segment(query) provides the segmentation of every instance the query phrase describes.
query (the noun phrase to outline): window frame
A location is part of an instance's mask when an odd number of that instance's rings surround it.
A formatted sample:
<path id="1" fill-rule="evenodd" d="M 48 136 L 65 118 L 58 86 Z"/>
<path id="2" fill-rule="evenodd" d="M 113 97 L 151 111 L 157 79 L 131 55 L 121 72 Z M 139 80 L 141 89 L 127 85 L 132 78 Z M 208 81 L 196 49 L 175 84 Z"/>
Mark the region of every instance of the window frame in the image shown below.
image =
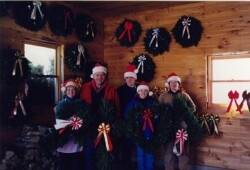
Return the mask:
<path id="1" fill-rule="evenodd" d="M 62 98 L 61 93 L 60 87 L 64 79 L 64 61 L 63 59 L 64 55 L 63 53 L 64 49 L 64 45 L 60 44 L 58 44 L 50 42 L 45 42 L 34 40 L 30 40 L 26 39 L 24 42 L 24 47 L 26 43 L 27 44 L 44 47 L 49 48 L 51 48 L 55 49 L 56 53 L 55 62 L 55 75 L 53 76 L 43 75 L 39 75 L 37 76 L 44 77 L 51 77 L 56 78 L 56 84 L 55 94 L 55 99 L 54 104 L 58 103 L 58 101 Z"/>
<path id="2" fill-rule="evenodd" d="M 218 53 L 210 55 L 207 55 L 207 107 L 211 109 L 216 108 L 225 108 L 229 105 L 227 104 L 212 103 L 213 90 L 212 87 L 214 82 L 219 82 L 223 83 L 228 82 L 250 82 L 250 78 L 249 80 L 213 80 L 213 70 L 212 61 L 215 60 L 229 59 L 250 58 L 250 52 L 246 51 L 247 52 L 236 52 L 222 53 Z"/>

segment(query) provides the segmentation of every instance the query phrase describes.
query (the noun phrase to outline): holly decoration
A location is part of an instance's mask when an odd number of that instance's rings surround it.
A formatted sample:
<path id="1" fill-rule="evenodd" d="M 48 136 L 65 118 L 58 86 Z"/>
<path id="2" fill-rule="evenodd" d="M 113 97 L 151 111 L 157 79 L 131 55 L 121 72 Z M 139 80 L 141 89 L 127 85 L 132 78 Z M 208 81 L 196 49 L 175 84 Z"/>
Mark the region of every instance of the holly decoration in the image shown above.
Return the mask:
<path id="1" fill-rule="evenodd" d="M 63 36 L 65 37 L 73 32 L 74 24 L 74 15 L 71 9 L 63 5 L 54 4 L 50 7 L 49 12 L 50 16 L 49 14 L 48 20 L 49 28 L 51 29 L 52 33 L 58 36 Z"/>
<path id="2" fill-rule="evenodd" d="M 129 63 L 132 64 L 136 66 L 137 70 L 137 79 L 140 83 L 140 81 L 150 82 L 154 78 L 155 70 L 156 66 L 153 60 L 149 55 L 145 54 L 139 54 L 139 55 L 134 57 L 132 62 Z"/>
<path id="3" fill-rule="evenodd" d="M 15 21 L 15 23 L 31 31 L 35 31 L 34 32 L 41 30 L 45 27 L 47 11 L 45 3 L 44 3 L 40 1 L 22 1 L 18 2 L 14 2 L 13 13 Z"/>
<path id="4" fill-rule="evenodd" d="M 203 31 L 203 27 L 201 26 L 201 22 L 195 18 L 190 16 L 186 16 L 184 15 L 179 19 L 175 25 L 175 27 L 171 30 L 174 37 L 177 43 L 178 43 L 184 48 L 186 48 L 194 45 L 197 46 L 201 38 L 202 33 Z"/>
<path id="5" fill-rule="evenodd" d="M 156 56 L 160 54 L 163 54 L 164 52 L 169 50 L 169 45 L 171 41 L 171 37 L 168 31 L 164 28 L 160 28 L 162 27 L 158 28 L 152 28 L 148 30 L 147 29 L 146 35 L 143 40 L 144 40 L 144 46 L 147 52 L 148 52 L 154 56 Z"/>
<path id="6" fill-rule="evenodd" d="M 65 62 L 71 71 L 74 72 L 78 73 L 83 71 L 88 65 L 88 54 L 86 48 L 80 43 L 69 44 L 65 49 Z"/>
<path id="7" fill-rule="evenodd" d="M 134 20 L 126 19 L 117 27 L 117 28 L 115 32 L 115 37 L 116 37 L 118 42 L 119 42 L 121 46 L 131 47 L 132 46 L 138 41 L 139 37 L 140 36 L 142 31 L 140 23 Z"/>
<path id="8" fill-rule="evenodd" d="M 75 25 L 76 33 L 79 39 L 84 42 L 89 42 L 93 40 L 95 36 L 97 31 L 95 25 L 93 21 L 90 17 L 89 15 L 85 14 L 78 14 L 75 19 Z"/>

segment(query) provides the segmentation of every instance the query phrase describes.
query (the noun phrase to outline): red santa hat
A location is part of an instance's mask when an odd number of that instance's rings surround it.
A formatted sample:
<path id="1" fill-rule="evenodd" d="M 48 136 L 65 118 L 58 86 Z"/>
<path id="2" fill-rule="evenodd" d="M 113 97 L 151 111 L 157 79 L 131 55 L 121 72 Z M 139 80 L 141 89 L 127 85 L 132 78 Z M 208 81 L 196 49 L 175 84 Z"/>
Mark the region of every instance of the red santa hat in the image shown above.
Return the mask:
<path id="1" fill-rule="evenodd" d="M 152 96 L 153 94 L 153 92 L 149 91 L 149 87 L 146 82 L 142 81 L 143 82 L 140 82 L 137 88 L 137 92 L 140 92 L 138 91 L 143 89 L 148 91 L 149 92 L 149 96 Z"/>
<path id="2" fill-rule="evenodd" d="M 137 79 L 137 72 L 138 72 L 135 65 L 128 65 L 127 67 L 126 65 L 124 76 L 124 78 L 128 77 L 132 77 L 136 79 Z"/>
<path id="3" fill-rule="evenodd" d="M 74 79 L 70 79 L 66 80 L 62 85 L 61 83 L 61 91 L 64 92 L 65 92 L 67 87 L 69 86 L 73 86 L 77 88 L 78 87 L 77 84 L 76 84 Z"/>
<path id="4" fill-rule="evenodd" d="M 169 87 L 167 86 L 169 86 L 169 82 L 172 81 L 176 81 L 180 83 L 181 83 L 181 81 L 180 77 L 179 77 L 173 72 L 169 74 L 167 79 L 167 83 L 166 81 L 165 86 Z"/>
<path id="5" fill-rule="evenodd" d="M 107 74 L 107 68 L 98 63 L 97 62 L 92 70 L 92 73 L 90 77 L 93 78 L 93 75 L 98 72 L 102 72 L 106 74 Z"/>

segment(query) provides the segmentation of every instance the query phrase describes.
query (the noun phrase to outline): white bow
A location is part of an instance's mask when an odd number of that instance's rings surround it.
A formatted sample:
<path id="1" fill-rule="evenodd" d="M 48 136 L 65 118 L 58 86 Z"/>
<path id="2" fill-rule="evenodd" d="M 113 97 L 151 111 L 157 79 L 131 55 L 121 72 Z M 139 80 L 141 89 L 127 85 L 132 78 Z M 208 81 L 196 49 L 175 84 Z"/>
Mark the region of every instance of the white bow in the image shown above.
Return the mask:
<path id="1" fill-rule="evenodd" d="M 158 38 L 159 32 L 159 28 L 155 28 L 154 30 L 153 28 L 153 34 L 152 32 L 153 37 L 151 39 L 149 46 L 149 48 L 154 40 L 155 38 L 156 40 L 155 48 L 156 47 L 158 47 Z"/>
<path id="2" fill-rule="evenodd" d="M 190 36 L 189 27 L 191 24 L 191 20 L 189 18 L 188 16 L 188 18 L 184 18 L 182 22 L 183 27 L 184 25 L 182 33 L 182 39 L 186 31 L 188 35 L 188 39 L 190 39 Z"/>
<path id="3" fill-rule="evenodd" d="M 38 8 L 41 18 L 42 20 L 44 16 L 44 14 L 42 12 L 40 6 L 41 8 L 42 3 L 39 1 L 33 1 L 33 6 L 34 6 L 32 11 L 31 16 L 30 18 L 34 20 L 36 19 L 36 12 Z"/>
<path id="4" fill-rule="evenodd" d="M 142 73 L 144 73 L 144 62 L 146 59 L 145 55 L 140 55 L 142 56 L 139 56 L 138 60 L 139 64 L 137 68 L 138 72 L 140 68 L 141 67 L 142 67 L 141 72 Z"/>

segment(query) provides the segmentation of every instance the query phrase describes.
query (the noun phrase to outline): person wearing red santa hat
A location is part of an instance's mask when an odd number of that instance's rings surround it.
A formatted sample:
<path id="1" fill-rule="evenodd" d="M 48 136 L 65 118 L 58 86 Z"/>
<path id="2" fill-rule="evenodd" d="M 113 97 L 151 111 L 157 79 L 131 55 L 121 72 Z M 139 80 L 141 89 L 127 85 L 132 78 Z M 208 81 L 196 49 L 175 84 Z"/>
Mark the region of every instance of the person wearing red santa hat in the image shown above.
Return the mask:
<path id="1" fill-rule="evenodd" d="M 163 104 L 173 105 L 173 100 L 174 96 L 179 96 L 183 98 L 186 102 L 188 106 L 194 113 L 196 110 L 196 106 L 190 96 L 185 92 L 180 90 L 181 80 L 182 79 L 173 72 L 168 75 L 167 80 L 165 84 L 169 89 L 168 91 L 164 92 L 160 95 L 158 99 L 159 103 L 165 103 Z M 175 168 L 175 161 L 178 157 L 178 165 L 180 170 L 190 170 L 190 167 L 188 163 L 189 159 L 188 155 L 188 151 L 187 151 L 184 154 L 177 157 L 173 152 L 174 145 L 174 141 L 173 141 L 166 144 L 164 158 L 165 170 L 174 170 Z M 180 128 L 185 129 L 187 128 L 186 122 L 182 121 L 180 125 Z M 189 148 L 187 147 L 186 147 L 186 151 Z"/>
<path id="2" fill-rule="evenodd" d="M 99 106 L 101 105 L 101 101 L 103 98 L 110 101 L 115 107 L 117 111 L 118 114 L 119 112 L 119 97 L 115 88 L 108 83 L 107 76 L 107 68 L 99 63 L 98 64 L 97 62 L 92 70 L 92 74 L 89 76 L 93 79 L 91 81 L 84 83 L 81 87 L 80 94 L 80 98 L 87 102 L 89 104 L 91 108 L 91 112 L 95 113 L 97 115 L 102 113 L 99 113 Z M 85 151 L 84 149 L 85 163 L 85 168 L 82 169 L 91 170 L 95 169 L 94 164 L 94 149 L 95 151 L 94 143 L 95 137 L 91 135 L 87 141 L 87 146 Z M 102 122 L 96 122 L 97 124 Z M 95 130 L 95 127 L 92 129 Z M 119 115 L 117 115 L 118 119 Z"/>
<path id="3" fill-rule="evenodd" d="M 82 168 L 82 164 L 80 163 L 84 160 L 83 153 L 83 146 L 76 143 L 74 137 L 70 136 L 67 143 L 66 143 L 62 146 L 57 148 L 57 151 L 59 156 L 60 170 L 69 170 L 67 169 L 81 170 Z M 60 115 L 57 113 L 60 112 L 67 104 L 72 103 L 83 103 L 83 101 L 78 97 L 77 96 L 78 91 L 78 87 L 74 79 L 67 79 L 61 86 L 61 90 L 64 94 L 64 98 L 60 101 L 59 102 L 55 108 L 55 119 L 61 119 Z M 69 115 L 68 120 L 69 118 L 74 115 Z"/>
<path id="4" fill-rule="evenodd" d="M 137 70 L 135 65 L 129 65 L 125 67 L 125 71 L 124 74 L 125 83 L 117 88 L 118 96 L 119 94 L 120 104 L 121 117 L 124 121 L 125 118 L 124 115 L 125 107 L 135 96 L 137 92 L 136 89 L 138 85 L 138 83 L 136 83 L 137 77 Z M 122 167 L 125 169 L 131 169 L 131 158 L 132 142 L 125 136 L 122 137 L 121 146 L 121 155 Z"/>
<path id="5" fill-rule="evenodd" d="M 142 81 L 144 82 L 140 82 L 137 88 L 137 93 L 134 99 L 128 103 L 125 109 L 125 117 L 128 118 L 129 112 L 140 105 L 144 106 L 145 108 L 149 108 L 158 100 L 154 100 L 156 99 L 152 97 L 153 94 L 154 93 L 149 91 L 149 87 L 146 82 Z M 154 154 L 152 153 L 146 152 L 141 146 L 137 145 L 136 146 L 137 158 L 137 162 L 138 170 L 153 170 L 154 168 Z M 143 133 L 144 136 L 146 140 L 151 140 L 154 136 L 152 131 L 150 128 L 150 126 L 146 126 L 145 130 Z M 152 122 L 154 125 L 156 121 L 156 118 L 152 121 Z"/>

